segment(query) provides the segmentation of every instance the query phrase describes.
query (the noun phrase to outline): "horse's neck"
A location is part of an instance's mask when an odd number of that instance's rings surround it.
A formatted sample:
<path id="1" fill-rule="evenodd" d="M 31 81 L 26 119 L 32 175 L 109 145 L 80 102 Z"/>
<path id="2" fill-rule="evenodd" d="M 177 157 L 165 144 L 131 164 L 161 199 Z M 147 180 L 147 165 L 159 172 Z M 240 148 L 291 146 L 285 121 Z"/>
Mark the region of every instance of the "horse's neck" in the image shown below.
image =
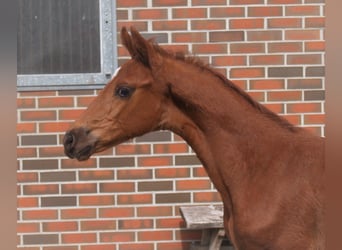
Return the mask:
<path id="1" fill-rule="evenodd" d="M 286 138 L 289 131 L 262 115 L 260 111 L 251 105 L 235 91 L 231 90 L 216 76 L 207 70 L 202 70 L 193 66 L 188 70 L 186 65 L 176 66 L 169 65 L 170 72 L 177 72 L 168 78 L 171 100 L 169 115 L 166 128 L 170 129 L 184 138 L 194 150 L 206 169 L 211 179 L 221 194 L 226 204 L 230 203 L 230 188 L 235 189 L 234 184 L 236 180 L 245 178 L 238 176 L 249 176 L 251 162 L 256 165 L 259 158 L 265 158 L 269 154 L 264 146 L 279 144 L 280 138 Z"/>

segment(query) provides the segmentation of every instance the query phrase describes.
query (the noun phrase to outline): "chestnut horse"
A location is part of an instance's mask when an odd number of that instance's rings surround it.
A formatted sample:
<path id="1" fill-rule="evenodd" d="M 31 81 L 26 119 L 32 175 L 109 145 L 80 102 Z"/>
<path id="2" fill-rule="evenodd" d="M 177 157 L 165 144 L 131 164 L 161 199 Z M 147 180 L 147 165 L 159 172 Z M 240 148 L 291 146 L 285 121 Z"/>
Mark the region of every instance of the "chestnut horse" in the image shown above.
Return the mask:
<path id="1" fill-rule="evenodd" d="M 295 127 L 282 118 L 255 101 L 224 76 L 195 58 L 179 53 L 167 52 L 150 40 L 146 40 L 133 28 L 128 32 L 126 28 L 122 28 L 121 35 L 122 43 L 130 53 L 131 59 L 121 66 L 118 72 L 63 138 L 66 156 L 80 160 L 87 160 L 91 155 L 148 132 L 164 129 L 170 130 L 179 135 L 193 148 L 222 198 L 224 206 L 224 224 L 227 235 L 236 249 L 243 250 L 288 250 L 325 249 L 325 236 L 323 227 L 324 205 L 323 185 L 324 167 L 324 140 L 301 128 Z"/>

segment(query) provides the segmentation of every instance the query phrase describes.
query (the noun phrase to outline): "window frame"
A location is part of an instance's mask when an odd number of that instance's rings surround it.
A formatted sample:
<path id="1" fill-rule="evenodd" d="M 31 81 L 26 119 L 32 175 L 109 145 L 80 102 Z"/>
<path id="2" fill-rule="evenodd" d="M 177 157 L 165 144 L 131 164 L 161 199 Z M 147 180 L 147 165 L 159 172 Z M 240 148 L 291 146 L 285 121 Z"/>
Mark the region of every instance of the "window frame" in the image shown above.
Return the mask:
<path id="1" fill-rule="evenodd" d="M 98 89 L 103 87 L 111 78 L 118 64 L 116 47 L 117 43 L 116 34 L 116 5 L 115 0 L 99 0 L 100 7 L 100 11 L 99 15 L 100 19 L 100 40 L 101 72 L 95 73 L 56 74 L 17 74 L 17 91 L 26 91 L 49 90 L 64 90 L 87 89 Z"/>

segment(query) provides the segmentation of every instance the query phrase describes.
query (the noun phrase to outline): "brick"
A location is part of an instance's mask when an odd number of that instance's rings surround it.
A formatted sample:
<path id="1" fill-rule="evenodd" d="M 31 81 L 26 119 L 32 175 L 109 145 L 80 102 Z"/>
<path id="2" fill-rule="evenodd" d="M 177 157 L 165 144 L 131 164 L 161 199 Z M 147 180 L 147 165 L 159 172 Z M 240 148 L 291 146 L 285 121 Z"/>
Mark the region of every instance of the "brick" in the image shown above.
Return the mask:
<path id="1" fill-rule="evenodd" d="M 87 196 L 80 196 L 79 199 L 79 205 L 82 206 L 99 206 L 114 205 L 115 202 L 114 197 L 113 195 L 91 195 Z"/>
<path id="2" fill-rule="evenodd" d="M 211 189 L 211 182 L 208 180 L 179 180 L 177 181 L 176 182 L 176 190 L 202 190 Z"/>
<path id="3" fill-rule="evenodd" d="M 222 53 L 222 54 L 227 52 L 227 44 L 213 43 L 211 44 L 194 44 L 193 47 L 193 51 L 191 51 L 195 54 L 217 54 Z"/>
<path id="4" fill-rule="evenodd" d="M 60 96 L 80 96 L 84 95 L 82 96 L 94 95 L 96 92 L 96 90 L 86 89 L 82 89 L 84 90 L 61 90 L 57 91 L 59 97 Z"/>
<path id="5" fill-rule="evenodd" d="M 213 0 L 209 1 L 205 0 L 192 0 L 192 6 L 201 5 L 226 5 L 226 1 L 224 0 Z"/>
<path id="6" fill-rule="evenodd" d="M 325 18 L 323 17 L 315 17 L 311 18 L 306 18 L 305 21 L 305 28 L 324 28 L 325 26 Z"/>
<path id="7" fill-rule="evenodd" d="M 264 68 L 232 68 L 230 71 L 230 78 L 257 78 L 264 77 L 265 75 Z"/>
<path id="8" fill-rule="evenodd" d="M 58 238 L 59 240 L 58 234 L 37 234 L 32 235 L 24 235 L 23 237 L 23 241 L 24 245 L 41 245 L 58 244 L 59 242 Z"/>
<path id="9" fill-rule="evenodd" d="M 152 21 L 152 26 L 153 30 L 157 31 L 178 30 L 187 30 L 187 21 L 183 20 L 173 20 L 161 21 L 157 20 L 159 21 Z"/>
<path id="10" fill-rule="evenodd" d="M 130 207 L 124 207 L 106 208 L 99 208 L 99 214 L 100 218 L 118 218 L 129 217 L 133 217 L 134 215 L 134 209 L 131 205 Z"/>
<path id="11" fill-rule="evenodd" d="M 81 231 L 100 231 L 111 230 L 115 230 L 116 228 L 116 221 L 114 220 L 88 220 L 84 221 L 81 221 L 80 226 Z"/>
<path id="12" fill-rule="evenodd" d="M 172 9 L 172 17 L 176 19 L 177 18 L 184 18 L 188 19 L 193 18 L 206 18 L 207 16 L 207 9 L 205 8 L 175 8 L 177 9 Z"/>
<path id="13" fill-rule="evenodd" d="M 137 250 L 135 249 L 144 250 L 154 250 L 154 244 L 152 243 L 131 243 L 129 244 L 120 244 L 120 250 Z"/>
<path id="14" fill-rule="evenodd" d="M 185 178 L 190 177 L 190 169 L 188 168 L 176 168 L 172 167 L 174 168 L 157 169 L 155 170 L 155 174 L 156 178 L 172 178 L 170 179 L 179 178 Z"/>
<path id="15" fill-rule="evenodd" d="M 117 249 L 116 245 L 112 244 L 98 244 L 98 243 L 94 245 L 89 244 L 87 245 L 81 246 L 81 250 L 115 250 Z"/>
<path id="16" fill-rule="evenodd" d="M 310 91 L 304 91 L 304 100 L 307 101 L 324 101 L 325 99 L 325 91 L 323 90 L 314 90 Z"/>
<path id="17" fill-rule="evenodd" d="M 272 102 L 273 101 L 301 101 L 302 99 L 302 92 L 300 91 L 281 91 L 273 92 L 273 91 L 267 93 L 267 100 Z"/>
<path id="18" fill-rule="evenodd" d="M 173 214 L 173 210 L 171 206 L 144 206 L 142 207 L 138 207 L 137 210 L 137 216 L 140 217 L 157 217 L 172 216 Z"/>
<path id="19" fill-rule="evenodd" d="M 180 218 L 167 218 L 157 219 L 156 222 L 156 228 L 172 228 L 170 229 L 179 228 L 184 228 L 185 226 L 185 221 L 183 219 L 179 217 Z"/>
<path id="20" fill-rule="evenodd" d="M 285 39 L 288 40 L 320 40 L 321 35 L 321 31 L 319 30 L 315 30 L 311 29 L 313 30 L 285 30 Z"/>
<path id="21" fill-rule="evenodd" d="M 31 109 L 36 107 L 36 102 L 34 98 L 17 98 L 17 102 L 16 100 L 17 105 L 17 109 L 24 109 L 31 108 Z"/>
<path id="22" fill-rule="evenodd" d="M 62 184 L 62 194 L 75 194 L 92 193 L 97 193 L 97 184 L 95 183 L 75 183 L 71 184 Z"/>
<path id="23" fill-rule="evenodd" d="M 232 66 L 247 65 L 247 60 L 246 56 L 213 56 L 212 59 L 212 64 L 215 66 Z"/>
<path id="24" fill-rule="evenodd" d="M 309 41 L 307 42 L 305 42 L 305 51 L 308 52 L 321 52 L 325 51 L 325 42 L 323 41 L 312 41 L 314 42 Z"/>
<path id="25" fill-rule="evenodd" d="M 75 206 L 77 205 L 77 201 L 76 197 L 70 196 L 61 196 L 59 197 L 42 197 L 41 200 L 41 206 L 44 207 L 66 207 Z"/>
<path id="26" fill-rule="evenodd" d="M 151 194 L 127 194 L 123 195 L 118 195 L 117 197 L 117 201 L 119 205 L 134 204 L 151 204 L 153 200 L 153 198 Z"/>
<path id="27" fill-rule="evenodd" d="M 245 13 L 245 11 L 243 7 L 225 7 L 221 6 L 223 7 L 211 7 L 210 10 L 210 16 L 211 18 L 224 17 L 222 18 L 231 17 L 244 17 Z"/>
<path id="28" fill-rule="evenodd" d="M 96 218 L 96 208 L 74 208 L 70 209 L 65 209 L 61 210 L 61 219 L 70 219 L 74 220 L 81 219 L 85 219 Z"/>
<path id="29" fill-rule="evenodd" d="M 128 18 L 128 10 L 117 9 L 116 12 L 116 19 L 119 20 L 127 20 Z"/>
<path id="30" fill-rule="evenodd" d="M 267 17 L 278 16 L 282 16 L 282 9 L 284 9 L 280 6 L 274 6 L 258 7 L 254 6 L 252 7 L 248 7 L 248 16 L 251 17 Z"/>
<path id="31" fill-rule="evenodd" d="M 173 236 L 173 234 L 171 230 L 163 231 L 158 231 L 152 230 L 154 231 L 146 231 L 138 232 L 138 241 L 152 241 L 156 242 L 157 241 L 161 241 L 172 240 Z"/>
<path id="32" fill-rule="evenodd" d="M 134 192 L 135 190 L 135 184 L 132 182 L 122 183 L 124 182 L 117 182 L 113 183 L 100 183 L 100 191 L 101 193 L 105 193 L 109 192 L 111 193 L 130 192 Z"/>
<path id="33" fill-rule="evenodd" d="M 41 158 L 46 157 L 61 157 L 65 156 L 64 151 L 64 149 L 60 146 L 48 146 L 44 147 L 38 148 L 39 152 L 39 155 Z"/>
<path id="34" fill-rule="evenodd" d="M 85 110 L 83 109 L 73 109 L 71 110 L 59 110 L 58 115 L 60 120 L 69 120 L 73 121 L 81 117 Z"/>
<path id="35" fill-rule="evenodd" d="M 237 41 L 244 41 L 244 32 L 242 31 L 219 31 L 217 32 L 210 32 L 209 35 L 209 42 L 221 42 L 228 41 L 226 42 Z"/>
<path id="36" fill-rule="evenodd" d="M 38 180 L 38 175 L 37 173 L 25 172 L 17 172 L 17 181 L 18 185 L 20 183 L 33 182 L 37 182 Z"/>
<path id="37" fill-rule="evenodd" d="M 277 114 L 283 114 L 284 112 L 284 104 L 278 104 L 264 103 L 264 106 L 269 109 L 273 112 Z"/>
<path id="38" fill-rule="evenodd" d="M 301 67 L 270 67 L 268 70 L 268 76 L 271 77 L 284 77 L 282 78 L 291 77 L 296 77 L 303 76 L 303 68 Z"/>
<path id="39" fill-rule="evenodd" d="M 264 20 L 261 18 L 250 18 L 246 19 L 230 19 L 229 21 L 229 25 L 230 29 L 241 29 L 245 30 L 250 29 L 263 29 L 264 27 Z"/>
<path id="40" fill-rule="evenodd" d="M 325 122 L 325 115 L 323 114 L 305 114 L 304 117 L 304 124 L 324 124 Z"/>
<path id="41" fill-rule="evenodd" d="M 285 83 L 283 79 L 265 79 L 261 80 L 251 80 L 250 85 L 250 89 L 253 90 L 275 90 L 284 89 L 285 87 Z"/>
<path id="42" fill-rule="evenodd" d="M 302 19 L 300 18 L 271 18 L 267 20 L 267 27 L 271 29 L 275 28 L 279 29 L 280 28 L 284 29 L 287 28 L 301 28 L 302 26 Z"/>
<path id="43" fill-rule="evenodd" d="M 265 44 L 261 43 L 234 43 L 230 45 L 230 47 L 231 53 L 236 54 L 245 54 L 260 53 L 264 53 L 265 51 Z"/>
<path id="44" fill-rule="evenodd" d="M 133 10 L 133 18 L 134 20 L 145 19 L 153 20 L 154 19 L 167 19 L 167 14 L 168 16 L 167 9 L 135 9 L 137 10 Z"/>
<path id="45" fill-rule="evenodd" d="M 207 177 L 208 179 L 208 175 L 204 167 L 199 167 L 195 168 L 192 168 L 193 176 L 194 177 Z"/>
<path id="46" fill-rule="evenodd" d="M 152 181 L 148 182 L 139 182 L 138 185 L 138 190 L 139 192 L 152 191 L 169 191 L 173 190 L 173 182 L 171 181 Z"/>
<path id="47" fill-rule="evenodd" d="M 34 197 L 17 197 L 17 207 L 20 208 L 31 208 L 38 207 L 39 201 L 38 203 L 38 198 Z"/>
<path id="48" fill-rule="evenodd" d="M 40 159 L 38 160 L 23 160 L 23 170 L 45 170 L 58 169 L 58 160 L 52 159 Z"/>
<path id="49" fill-rule="evenodd" d="M 210 191 L 206 192 L 195 192 L 193 195 L 194 202 L 213 202 L 219 202 L 221 201 L 221 197 L 219 193 L 215 191 Z"/>
<path id="50" fill-rule="evenodd" d="M 283 65 L 284 63 L 284 56 L 282 55 L 253 55 L 249 57 L 250 61 L 250 65 Z"/>
<path id="51" fill-rule="evenodd" d="M 62 243 L 64 244 L 81 243 L 91 243 L 96 242 L 96 233 L 70 233 L 66 234 L 62 234 Z"/>
<path id="52" fill-rule="evenodd" d="M 186 155 L 182 156 L 180 155 L 176 155 L 175 160 L 175 164 L 178 165 L 200 165 L 202 164 L 196 155 Z"/>
<path id="53" fill-rule="evenodd" d="M 94 102 L 95 96 L 77 96 L 76 103 L 77 103 L 77 107 L 88 107 L 93 100 Z"/>
<path id="54" fill-rule="evenodd" d="M 73 231 L 77 231 L 78 229 L 78 223 L 74 221 L 64 221 L 62 222 L 44 222 L 43 225 L 43 231 L 46 232 L 60 232 Z"/>
<path id="55" fill-rule="evenodd" d="M 117 8 L 125 8 L 130 7 L 128 8 L 135 7 L 147 7 L 147 0 L 133 0 L 129 1 L 125 0 L 117 0 L 116 2 Z"/>
<path id="56" fill-rule="evenodd" d="M 189 148 L 187 144 L 185 143 L 174 143 L 170 144 L 154 144 L 153 147 L 153 152 L 156 154 L 172 154 L 183 153 L 187 153 L 189 150 Z"/>
<path id="57" fill-rule="evenodd" d="M 76 246 L 69 246 L 66 245 L 62 246 L 58 246 L 44 247 L 44 250 L 78 250 L 78 247 Z M 26 250 L 26 248 L 24 249 Z"/>
<path id="58" fill-rule="evenodd" d="M 288 16 L 316 16 L 320 15 L 320 6 L 310 5 L 305 5 L 299 6 L 301 5 L 297 5 L 293 6 L 286 6 L 285 9 L 285 15 Z"/>
<path id="59" fill-rule="evenodd" d="M 37 127 L 35 123 L 31 123 L 27 122 L 28 123 L 18 123 L 16 126 L 16 130 L 18 134 L 33 133 L 37 132 L 36 131 L 36 127 Z"/>
<path id="60" fill-rule="evenodd" d="M 41 108 L 51 108 L 70 107 L 74 107 L 74 101 L 73 97 L 48 97 L 43 98 L 39 98 L 38 101 L 38 107 Z"/>
<path id="61" fill-rule="evenodd" d="M 151 146 L 148 144 L 121 144 L 115 147 L 115 151 L 116 155 L 133 155 L 146 154 L 150 154 L 151 152 Z"/>
<path id="62" fill-rule="evenodd" d="M 170 242 L 172 243 L 166 242 L 157 242 L 157 249 L 169 250 L 182 249 L 191 249 L 191 244 L 193 243 L 189 242 L 180 241 L 178 242 Z M 197 238 L 200 239 L 200 238 L 201 237 Z"/>
<path id="63" fill-rule="evenodd" d="M 146 229 L 153 228 L 153 219 L 144 219 L 138 218 L 140 219 L 130 219 L 120 220 L 118 221 L 119 229 L 123 230 L 136 229 Z"/>
<path id="64" fill-rule="evenodd" d="M 176 240 L 180 240 L 182 239 L 186 240 L 199 241 L 201 238 L 201 232 L 198 231 L 200 230 L 187 230 L 189 229 L 184 230 L 180 229 L 182 230 L 177 230 L 175 236 L 176 236 Z"/>
<path id="65" fill-rule="evenodd" d="M 301 4 L 302 2 L 302 0 L 268 0 L 268 4 Z"/>
<path id="66" fill-rule="evenodd" d="M 41 122 L 43 123 L 39 123 L 39 131 L 42 133 L 48 133 L 63 132 L 67 131 L 70 127 L 71 123 L 69 122 Z"/>
<path id="67" fill-rule="evenodd" d="M 61 182 L 72 181 L 76 181 L 76 176 L 75 172 L 42 172 L 44 173 L 40 173 L 40 181 L 43 182 Z"/>
<path id="68" fill-rule="evenodd" d="M 82 180 L 88 181 L 89 180 L 113 180 L 114 178 L 114 171 L 112 170 L 81 170 L 83 171 L 79 171 L 79 179 Z"/>
<path id="69" fill-rule="evenodd" d="M 322 80 L 318 79 L 306 78 L 304 79 L 289 79 L 288 82 L 288 88 L 291 89 L 321 89 L 323 86 Z"/>
<path id="70" fill-rule="evenodd" d="M 233 5 L 247 5 L 252 4 L 250 5 L 259 4 L 264 4 L 264 0 L 230 0 L 230 4 Z"/>
<path id="71" fill-rule="evenodd" d="M 111 167 L 133 167 L 135 164 L 134 158 L 132 157 L 116 157 L 114 158 L 100 158 L 100 167 L 104 168 Z"/>
<path id="72" fill-rule="evenodd" d="M 30 195 L 47 194 L 58 194 L 59 192 L 59 185 L 57 184 L 37 184 L 35 185 L 31 184 L 29 185 L 25 185 L 23 188 L 25 196 L 26 195 Z"/>
<path id="73" fill-rule="evenodd" d="M 96 168 L 96 160 L 92 158 L 91 158 L 86 161 L 84 161 L 80 162 L 74 159 L 62 159 L 61 164 L 62 169 L 71 169 L 88 168 Z"/>
<path id="74" fill-rule="evenodd" d="M 17 223 L 17 232 L 18 234 L 27 233 L 38 233 L 40 230 L 40 224 L 35 222 L 25 222 L 23 223 Z"/>
<path id="75" fill-rule="evenodd" d="M 290 114 L 292 115 L 282 115 L 283 119 L 284 118 L 292 124 L 296 125 L 297 126 L 301 125 L 301 117 L 300 115 L 296 115 Z"/>
<path id="76" fill-rule="evenodd" d="M 306 69 L 306 73 L 305 73 L 307 77 L 324 77 L 325 75 L 325 69 L 322 65 L 322 67 L 318 67 L 314 66 L 315 67 L 307 67 Z"/>
<path id="77" fill-rule="evenodd" d="M 322 62 L 322 55 L 318 54 L 297 54 L 295 55 L 288 55 L 287 58 L 287 64 L 296 64 L 300 65 L 311 64 L 321 64 Z"/>
<path id="78" fill-rule="evenodd" d="M 107 233 L 108 232 L 102 233 L 100 233 L 100 241 L 103 242 L 134 242 L 135 240 L 135 234 L 134 232 L 126 231 L 119 232 L 121 231 L 117 232 L 113 232 Z"/>
<path id="79" fill-rule="evenodd" d="M 185 32 L 179 33 L 176 32 L 172 33 L 172 42 L 175 43 L 202 43 L 207 42 L 207 34 L 204 32 Z"/>
<path id="80" fill-rule="evenodd" d="M 186 6 L 187 4 L 187 0 L 154 0 L 153 2 L 153 6 L 157 7 L 162 6 L 170 7 L 171 6 Z"/>
<path id="81" fill-rule="evenodd" d="M 146 157 L 139 157 L 138 160 L 138 166 L 149 167 L 166 166 L 168 166 L 173 165 L 173 161 L 172 156 L 159 156 L 157 157 L 150 156 Z"/>
<path id="82" fill-rule="evenodd" d="M 314 113 L 321 112 L 321 104 L 319 103 L 295 103 L 291 104 L 287 104 L 287 111 L 290 113 Z"/>
<path id="83" fill-rule="evenodd" d="M 56 120 L 57 116 L 57 115 L 56 111 L 52 110 L 38 110 L 32 111 L 21 111 L 21 116 L 20 114 L 21 120 L 22 121 L 47 121 Z"/>
<path id="84" fill-rule="evenodd" d="M 57 137 L 54 135 L 25 135 L 27 136 L 22 136 L 21 141 L 23 146 L 34 145 L 52 145 L 57 144 Z"/>
<path id="85" fill-rule="evenodd" d="M 268 51 L 269 53 L 273 53 L 294 52 L 301 52 L 303 51 L 303 47 L 302 42 L 273 42 L 268 44 Z"/>
<path id="86" fill-rule="evenodd" d="M 225 30 L 226 28 L 226 24 L 225 20 L 216 20 L 211 19 L 209 23 L 207 20 L 191 20 L 191 30 Z"/>
<path id="87" fill-rule="evenodd" d="M 272 41 L 283 40 L 282 33 L 282 31 L 278 31 L 268 30 L 266 31 L 247 31 L 247 40 L 250 41 Z"/>
<path id="88" fill-rule="evenodd" d="M 23 220 L 27 221 L 30 220 L 57 220 L 58 218 L 58 210 L 46 209 L 41 208 L 37 210 L 30 210 L 22 211 L 22 216 Z"/>
<path id="89" fill-rule="evenodd" d="M 191 201 L 190 193 L 157 193 L 155 196 L 156 202 L 157 204 L 174 203 L 186 203 Z"/>
<path id="90" fill-rule="evenodd" d="M 54 91 L 26 91 L 28 92 L 24 91 L 26 92 L 20 92 L 20 96 L 23 97 L 31 97 L 48 96 L 56 96 L 56 92 Z"/>
<path id="91" fill-rule="evenodd" d="M 123 21 L 121 20 L 117 22 L 117 29 L 120 30 L 124 26 L 129 27 L 133 26 L 138 30 L 141 32 L 147 31 L 148 29 L 148 24 L 147 20 L 140 21 L 128 20 Z M 122 49 L 120 54 L 120 49 L 119 49 L 118 53 L 121 57 L 123 55 L 122 52 L 123 51 L 125 51 L 126 55 L 128 54 L 127 50 L 123 48 Z"/>
<path id="92" fill-rule="evenodd" d="M 139 169 L 123 170 L 119 169 L 121 170 L 117 170 L 117 179 L 122 180 L 128 180 L 133 179 L 131 180 L 140 179 L 151 179 L 152 177 L 152 170 L 146 169 Z"/>

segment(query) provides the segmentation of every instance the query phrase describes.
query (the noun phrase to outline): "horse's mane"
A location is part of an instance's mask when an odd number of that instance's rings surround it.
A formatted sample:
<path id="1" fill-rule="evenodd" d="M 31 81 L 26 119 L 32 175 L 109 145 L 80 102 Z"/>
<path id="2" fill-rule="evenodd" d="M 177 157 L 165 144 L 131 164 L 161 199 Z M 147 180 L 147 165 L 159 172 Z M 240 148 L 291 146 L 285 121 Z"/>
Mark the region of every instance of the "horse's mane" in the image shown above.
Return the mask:
<path id="1" fill-rule="evenodd" d="M 212 74 L 220 79 L 224 84 L 224 85 L 228 87 L 243 98 L 245 100 L 253 107 L 264 115 L 280 124 L 282 126 L 294 132 L 298 129 L 282 117 L 273 112 L 253 99 L 250 95 L 224 76 L 224 75 L 217 71 L 208 64 L 205 63 L 197 57 L 192 55 L 187 54 L 183 52 L 178 52 L 180 51 L 175 52 L 164 49 L 156 43 L 151 38 L 149 41 L 153 46 L 154 50 L 161 55 L 165 57 L 171 58 L 182 61 L 200 68 L 200 69 L 208 71 Z"/>

